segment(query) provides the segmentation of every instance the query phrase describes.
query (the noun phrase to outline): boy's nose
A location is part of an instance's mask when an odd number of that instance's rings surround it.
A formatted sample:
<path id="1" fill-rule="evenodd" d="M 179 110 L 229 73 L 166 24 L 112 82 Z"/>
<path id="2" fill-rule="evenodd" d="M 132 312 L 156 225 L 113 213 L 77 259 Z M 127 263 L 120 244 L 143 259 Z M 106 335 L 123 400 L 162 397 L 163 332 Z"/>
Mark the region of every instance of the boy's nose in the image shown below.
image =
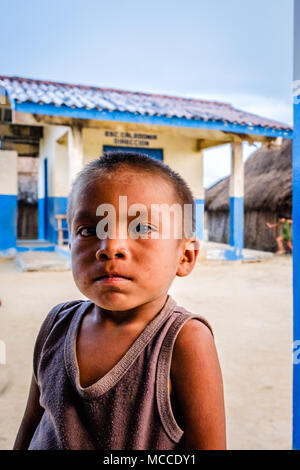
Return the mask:
<path id="1" fill-rule="evenodd" d="M 102 242 L 101 246 L 99 248 L 96 252 L 96 259 L 99 261 L 107 260 L 117 258 L 125 259 L 129 257 L 129 252 L 125 245 L 124 244 L 124 240 L 112 239 L 107 238 L 106 240 Z"/>

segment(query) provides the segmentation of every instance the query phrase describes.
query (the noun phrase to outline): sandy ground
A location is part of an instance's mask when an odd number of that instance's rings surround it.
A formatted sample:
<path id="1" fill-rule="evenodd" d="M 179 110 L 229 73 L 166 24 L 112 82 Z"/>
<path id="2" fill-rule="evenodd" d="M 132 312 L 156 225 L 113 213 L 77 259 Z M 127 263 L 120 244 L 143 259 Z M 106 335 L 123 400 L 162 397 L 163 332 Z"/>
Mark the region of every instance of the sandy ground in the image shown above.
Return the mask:
<path id="1" fill-rule="evenodd" d="M 198 263 L 192 274 L 186 278 L 176 278 L 170 292 L 177 302 L 194 312 L 205 316 L 213 326 L 223 375 L 226 405 L 228 449 L 291 449 L 292 394 L 292 256 L 280 256 L 257 263 L 240 263 L 209 261 Z M 3 304 L 0 310 L 0 339 L 5 341 L 7 350 L 7 368 L 10 382 L 0 397 L 0 449 L 11 449 L 25 408 L 32 369 L 32 357 L 34 341 L 42 320 L 50 308 L 56 303 L 82 297 L 73 282 L 71 272 L 21 272 L 12 260 L 0 263 L 0 294 Z"/>

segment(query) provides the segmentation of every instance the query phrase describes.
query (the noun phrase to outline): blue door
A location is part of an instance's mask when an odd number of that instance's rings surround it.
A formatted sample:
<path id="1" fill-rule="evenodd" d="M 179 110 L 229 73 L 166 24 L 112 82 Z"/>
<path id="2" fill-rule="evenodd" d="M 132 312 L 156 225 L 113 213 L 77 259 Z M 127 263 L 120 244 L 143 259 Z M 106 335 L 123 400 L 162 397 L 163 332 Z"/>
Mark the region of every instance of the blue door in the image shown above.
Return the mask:
<path id="1" fill-rule="evenodd" d="M 143 153 L 153 158 L 163 161 L 163 150 L 161 149 L 146 148 L 126 147 L 120 147 L 116 146 L 104 145 L 103 148 L 103 152 L 112 151 L 128 151 L 138 153 Z"/>

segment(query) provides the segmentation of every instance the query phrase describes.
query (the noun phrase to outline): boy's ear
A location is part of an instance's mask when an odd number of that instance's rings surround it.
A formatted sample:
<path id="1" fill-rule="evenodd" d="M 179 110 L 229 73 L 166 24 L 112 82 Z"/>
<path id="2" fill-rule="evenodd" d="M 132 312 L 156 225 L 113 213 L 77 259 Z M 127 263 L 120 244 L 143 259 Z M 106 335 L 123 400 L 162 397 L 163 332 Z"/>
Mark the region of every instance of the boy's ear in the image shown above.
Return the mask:
<path id="1" fill-rule="evenodd" d="M 200 247 L 200 240 L 195 237 L 189 239 L 184 241 L 183 247 L 176 274 L 177 276 L 182 277 L 187 276 L 193 269 L 197 259 L 199 253 Z"/>

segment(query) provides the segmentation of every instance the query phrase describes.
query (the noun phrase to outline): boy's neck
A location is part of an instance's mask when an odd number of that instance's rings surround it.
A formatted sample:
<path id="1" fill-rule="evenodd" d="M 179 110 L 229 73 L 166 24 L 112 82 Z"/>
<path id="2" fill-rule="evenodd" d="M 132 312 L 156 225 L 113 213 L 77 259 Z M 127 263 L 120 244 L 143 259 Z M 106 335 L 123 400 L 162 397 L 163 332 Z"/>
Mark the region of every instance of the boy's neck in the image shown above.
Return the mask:
<path id="1" fill-rule="evenodd" d="M 168 293 L 166 293 L 158 298 L 157 298 L 128 310 L 119 311 L 115 310 L 107 310 L 95 305 L 94 312 L 94 321 L 101 324 L 106 327 L 124 326 L 128 325 L 137 324 L 143 324 L 146 326 L 162 309 L 167 301 Z"/>

